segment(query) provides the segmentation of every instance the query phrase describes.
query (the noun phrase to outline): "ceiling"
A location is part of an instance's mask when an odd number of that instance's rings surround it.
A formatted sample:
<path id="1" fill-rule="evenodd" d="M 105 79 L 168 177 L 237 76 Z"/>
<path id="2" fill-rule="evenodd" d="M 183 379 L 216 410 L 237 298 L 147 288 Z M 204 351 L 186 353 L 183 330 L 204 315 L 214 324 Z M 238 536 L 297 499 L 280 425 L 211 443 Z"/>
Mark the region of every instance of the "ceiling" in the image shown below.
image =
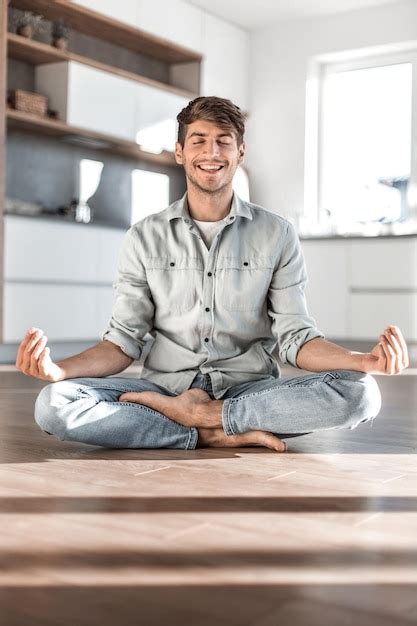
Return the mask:
<path id="1" fill-rule="evenodd" d="M 225 0 L 188 0 L 189 3 L 249 30 L 263 27 L 274 22 L 285 21 L 321 15 L 329 15 L 354 10 L 383 5 L 404 3 L 404 0 Z"/>

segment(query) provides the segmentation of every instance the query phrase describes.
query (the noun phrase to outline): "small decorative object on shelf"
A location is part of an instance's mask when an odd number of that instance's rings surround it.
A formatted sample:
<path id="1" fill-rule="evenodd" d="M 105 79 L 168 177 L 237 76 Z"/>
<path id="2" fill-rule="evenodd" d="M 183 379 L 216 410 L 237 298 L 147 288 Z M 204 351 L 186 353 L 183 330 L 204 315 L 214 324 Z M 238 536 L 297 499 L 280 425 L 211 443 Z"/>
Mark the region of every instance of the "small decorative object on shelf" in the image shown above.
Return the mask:
<path id="1" fill-rule="evenodd" d="M 35 32 L 40 32 L 44 31 L 46 25 L 43 21 L 43 16 L 39 14 L 36 14 L 30 11 L 23 11 L 16 15 L 13 20 L 16 26 L 16 33 L 21 36 L 31 39 Z"/>
<path id="2" fill-rule="evenodd" d="M 47 112 L 47 116 L 52 119 L 59 119 L 58 111 L 50 109 L 48 109 Z"/>
<path id="3" fill-rule="evenodd" d="M 68 40 L 70 29 L 68 25 L 61 19 L 60 19 L 52 23 L 52 44 L 53 46 L 62 50 L 67 50 L 68 46 Z"/>
<path id="4" fill-rule="evenodd" d="M 8 102 L 17 110 L 41 116 L 46 116 L 48 108 L 48 98 L 40 94 L 19 89 L 11 91 L 8 98 Z"/>

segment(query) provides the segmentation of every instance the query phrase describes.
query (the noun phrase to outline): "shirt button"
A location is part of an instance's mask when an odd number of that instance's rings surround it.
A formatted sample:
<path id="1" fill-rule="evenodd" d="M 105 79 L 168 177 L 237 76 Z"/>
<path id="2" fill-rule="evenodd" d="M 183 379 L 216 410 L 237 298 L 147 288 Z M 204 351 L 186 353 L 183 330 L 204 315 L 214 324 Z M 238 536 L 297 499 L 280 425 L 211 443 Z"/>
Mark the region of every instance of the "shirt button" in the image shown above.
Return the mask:
<path id="1" fill-rule="evenodd" d="M 208 276 L 211 277 L 212 275 L 212 273 L 210 272 L 208 272 Z"/>
<path id="2" fill-rule="evenodd" d="M 228 219 L 231 221 L 235 218 L 232 216 Z"/>
<path id="3" fill-rule="evenodd" d="M 210 339 L 206 337 L 204 340 L 206 342 L 210 341 L 208 340 Z"/>
<path id="4" fill-rule="evenodd" d="M 175 263 L 174 262 L 170 262 L 170 266 L 175 266 Z"/>
<path id="5" fill-rule="evenodd" d="M 205 309 L 206 312 L 209 312 L 210 310 L 209 306 L 208 308 L 207 306 Z"/>
<path id="6" fill-rule="evenodd" d="M 189 223 L 191 221 L 187 218 L 183 221 L 185 221 L 185 223 Z"/>
<path id="7" fill-rule="evenodd" d="M 244 262 L 244 264 L 243 262 L 244 266 L 248 266 L 248 262 Z"/>

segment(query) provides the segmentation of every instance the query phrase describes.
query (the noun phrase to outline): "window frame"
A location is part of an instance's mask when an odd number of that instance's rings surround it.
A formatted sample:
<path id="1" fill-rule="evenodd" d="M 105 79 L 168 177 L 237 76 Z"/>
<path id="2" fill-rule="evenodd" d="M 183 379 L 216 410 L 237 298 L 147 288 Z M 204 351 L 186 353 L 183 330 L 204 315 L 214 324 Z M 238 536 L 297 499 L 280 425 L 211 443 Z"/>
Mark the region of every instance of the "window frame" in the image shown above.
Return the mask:
<path id="1" fill-rule="evenodd" d="M 328 75 L 340 72 L 406 63 L 410 63 L 412 67 L 411 108 L 411 137 L 410 176 L 407 194 L 408 198 L 407 219 L 411 219 L 417 215 L 417 44 L 413 42 L 413 46 L 407 45 L 405 50 L 377 52 L 350 51 L 350 56 L 346 53 L 338 53 L 312 58 L 308 67 L 306 86 L 306 106 L 304 192 L 304 216 L 312 223 L 323 224 L 325 220 L 325 211 L 322 204 L 323 187 L 323 95 L 325 80 Z"/>

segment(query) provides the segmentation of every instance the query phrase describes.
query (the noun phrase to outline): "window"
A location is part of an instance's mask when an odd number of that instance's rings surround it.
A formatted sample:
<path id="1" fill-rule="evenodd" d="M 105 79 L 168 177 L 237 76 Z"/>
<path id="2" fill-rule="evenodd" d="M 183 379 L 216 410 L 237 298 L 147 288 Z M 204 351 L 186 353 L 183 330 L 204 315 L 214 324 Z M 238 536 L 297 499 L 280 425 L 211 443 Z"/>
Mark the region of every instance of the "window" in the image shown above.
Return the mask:
<path id="1" fill-rule="evenodd" d="M 306 129 L 306 215 L 316 205 L 316 218 L 321 223 L 330 222 L 340 230 L 349 230 L 364 224 L 403 222 L 410 218 L 413 212 L 412 199 L 414 182 L 411 175 L 413 169 L 413 116 L 412 112 L 413 90 L 413 72 L 415 53 L 410 52 L 406 55 L 352 60 L 347 62 L 322 62 L 317 72 L 317 90 L 312 89 L 314 81 L 307 82 L 307 90 Z M 316 119 L 317 140 L 312 139 L 311 131 L 314 115 Z M 316 150 L 316 168 L 309 163 Z"/>

